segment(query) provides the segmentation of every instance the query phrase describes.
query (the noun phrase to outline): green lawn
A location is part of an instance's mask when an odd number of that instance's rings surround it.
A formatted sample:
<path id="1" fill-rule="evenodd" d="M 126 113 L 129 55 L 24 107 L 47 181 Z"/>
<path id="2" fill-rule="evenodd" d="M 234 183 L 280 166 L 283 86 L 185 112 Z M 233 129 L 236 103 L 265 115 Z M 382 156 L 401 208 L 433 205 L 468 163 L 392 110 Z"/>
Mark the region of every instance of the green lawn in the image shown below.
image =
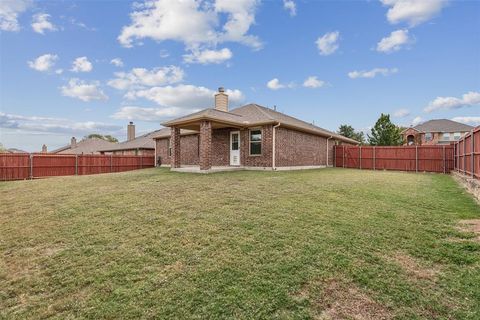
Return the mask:
<path id="1" fill-rule="evenodd" d="M 203 319 L 210 318 L 261 319 L 391 319 L 480 319 L 480 244 L 473 233 L 460 229 L 459 220 L 480 218 L 480 207 L 447 175 L 331 169 L 290 172 L 235 172 L 206 175 L 172 173 L 165 169 L 149 169 L 125 173 L 0 183 L 0 318 L 16 319 L 33 318 L 114 318 Z"/>

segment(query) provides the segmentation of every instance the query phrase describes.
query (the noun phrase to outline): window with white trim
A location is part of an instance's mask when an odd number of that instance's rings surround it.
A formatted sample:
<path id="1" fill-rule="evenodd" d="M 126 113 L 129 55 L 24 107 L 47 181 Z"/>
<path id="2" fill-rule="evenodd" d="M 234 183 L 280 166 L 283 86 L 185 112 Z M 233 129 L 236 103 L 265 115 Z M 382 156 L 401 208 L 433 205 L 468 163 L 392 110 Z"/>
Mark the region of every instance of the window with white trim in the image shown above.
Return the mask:
<path id="1" fill-rule="evenodd" d="M 432 138 L 432 133 L 428 132 L 426 133 L 425 134 L 425 140 L 427 141 L 431 141 L 433 137 Z"/>
<path id="2" fill-rule="evenodd" d="M 262 153 L 262 130 L 260 129 L 251 129 L 249 133 L 250 155 L 261 155 Z"/>
<path id="3" fill-rule="evenodd" d="M 168 156 L 171 157 L 172 153 L 171 140 L 171 138 L 167 140 L 168 142 Z"/>
<path id="4" fill-rule="evenodd" d="M 450 140 L 451 134 L 449 133 L 443 133 L 442 137 L 443 135 L 443 140 L 448 141 Z"/>
<path id="5" fill-rule="evenodd" d="M 454 135 L 454 140 L 459 140 L 461 137 L 461 133 L 459 132 L 455 132 Z"/>

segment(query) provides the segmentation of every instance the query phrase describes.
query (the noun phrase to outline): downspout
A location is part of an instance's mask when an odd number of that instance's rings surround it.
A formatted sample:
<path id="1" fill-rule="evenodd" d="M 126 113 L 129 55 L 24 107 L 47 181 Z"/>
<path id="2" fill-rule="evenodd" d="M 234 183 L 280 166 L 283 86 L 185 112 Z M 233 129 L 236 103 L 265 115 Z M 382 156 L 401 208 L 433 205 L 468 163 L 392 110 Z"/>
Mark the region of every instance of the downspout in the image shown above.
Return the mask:
<path id="1" fill-rule="evenodd" d="M 272 139 L 273 139 L 272 148 L 272 169 L 275 170 L 276 170 L 276 128 L 280 127 L 281 123 L 279 122 L 277 125 L 273 126 Z"/>
<path id="2" fill-rule="evenodd" d="M 333 136 L 329 136 L 331 137 L 327 138 L 326 145 L 327 150 L 326 151 L 326 166 L 328 169 L 329 164 L 328 166 L 329 152 L 329 140 L 333 138 Z"/>

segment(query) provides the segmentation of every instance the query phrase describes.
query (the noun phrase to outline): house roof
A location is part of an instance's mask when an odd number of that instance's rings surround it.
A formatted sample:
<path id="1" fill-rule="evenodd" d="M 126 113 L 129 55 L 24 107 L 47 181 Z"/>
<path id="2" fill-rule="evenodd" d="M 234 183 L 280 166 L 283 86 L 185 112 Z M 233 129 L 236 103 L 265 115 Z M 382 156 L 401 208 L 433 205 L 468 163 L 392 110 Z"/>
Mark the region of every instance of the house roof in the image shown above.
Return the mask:
<path id="1" fill-rule="evenodd" d="M 466 132 L 471 130 L 475 127 L 447 119 L 433 119 L 435 120 L 430 120 L 413 127 L 415 129 L 419 131 L 426 132 Z"/>
<path id="2" fill-rule="evenodd" d="M 136 138 L 128 141 L 120 142 L 122 143 L 117 143 L 111 146 L 108 146 L 99 150 L 100 151 L 114 151 L 125 150 L 148 149 L 155 149 L 155 143 L 153 137 L 158 134 L 162 129 L 147 133 Z"/>
<path id="3" fill-rule="evenodd" d="M 75 148 L 71 148 L 70 144 L 52 151 L 49 153 L 64 154 L 89 154 L 97 152 L 104 148 L 107 148 L 111 146 L 116 145 L 116 143 L 110 142 L 102 139 L 94 138 L 88 138 L 77 142 Z"/>
<path id="4" fill-rule="evenodd" d="M 201 120 L 211 120 L 244 127 L 251 127 L 257 125 L 272 123 L 279 123 L 283 126 L 290 127 L 323 136 L 332 137 L 344 141 L 357 144 L 358 141 L 348 138 L 298 119 L 265 107 L 255 104 L 250 104 L 234 109 L 228 112 L 220 111 L 212 108 L 202 110 L 192 114 L 166 122 L 162 125 L 170 126 Z"/>
<path id="5" fill-rule="evenodd" d="M 26 151 L 15 148 L 10 148 L 5 151 L 8 153 L 29 153 Z"/>
<path id="6" fill-rule="evenodd" d="M 166 138 L 170 137 L 171 133 L 171 129 L 169 128 L 162 128 L 162 129 L 155 131 L 155 133 L 152 137 L 152 139 L 159 139 Z M 199 132 L 191 130 L 181 129 L 180 132 L 181 135 L 197 134 Z"/>

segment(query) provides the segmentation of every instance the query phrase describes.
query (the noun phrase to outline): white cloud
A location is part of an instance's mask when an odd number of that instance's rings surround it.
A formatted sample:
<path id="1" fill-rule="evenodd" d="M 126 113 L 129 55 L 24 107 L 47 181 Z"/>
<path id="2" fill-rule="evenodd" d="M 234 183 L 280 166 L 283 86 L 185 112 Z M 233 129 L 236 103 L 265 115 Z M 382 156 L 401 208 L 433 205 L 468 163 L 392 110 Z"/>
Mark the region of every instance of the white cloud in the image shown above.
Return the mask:
<path id="1" fill-rule="evenodd" d="M 177 83 L 182 81 L 184 77 L 184 72 L 181 68 L 174 66 L 168 66 L 160 68 L 155 68 L 151 70 L 143 68 L 134 68 L 129 72 L 119 72 L 115 73 L 116 78 L 108 81 L 108 85 L 119 90 L 134 89 L 142 88 L 145 86 L 158 86 Z"/>
<path id="2" fill-rule="evenodd" d="M 59 69 L 55 70 L 55 73 L 59 75 L 63 73 L 63 69 Z"/>
<path id="3" fill-rule="evenodd" d="M 188 49 L 197 48 L 201 46 L 210 46 L 227 41 L 242 43 L 257 49 L 261 47 L 261 43 L 257 37 L 248 34 L 249 28 L 255 23 L 255 13 L 259 1 L 253 0 L 232 1 L 228 0 L 216 0 L 214 4 L 195 0 L 158 0 L 154 1 L 147 1 L 142 5 L 137 5 L 134 12 L 130 14 L 131 24 L 123 27 L 118 39 L 121 44 L 126 47 L 131 47 L 136 40 L 148 38 L 158 41 L 172 40 L 183 42 Z M 227 15 L 225 23 L 221 23 L 223 14 Z"/>
<path id="4" fill-rule="evenodd" d="M 15 129 L 20 131 L 37 132 L 64 133 L 73 133 L 84 134 L 93 132 L 116 133 L 122 129 L 121 126 L 92 121 L 78 122 L 63 118 L 46 117 L 38 116 L 26 116 L 13 114 L 9 114 L 0 112 L 0 128 L 9 129 Z"/>
<path id="5" fill-rule="evenodd" d="M 20 26 L 18 20 L 19 15 L 25 11 L 31 6 L 32 2 L 31 0 L 0 0 L 0 30 L 5 31 L 20 31 Z"/>
<path id="6" fill-rule="evenodd" d="M 83 56 L 84 57 L 79 57 L 74 60 L 73 62 L 71 71 L 76 72 L 90 72 L 93 68 L 92 64 L 88 59 L 87 57 Z"/>
<path id="7" fill-rule="evenodd" d="M 403 29 L 394 31 L 387 37 L 382 38 L 378 44 L 376 50 L 380 52 L 388 53 L 400 50 L 402 46 L 407 44 L 411 42 L 408 31 L 409 30 Z"/>
<path id="8" fill-rule="evenodd" d="M 295 87 L 295 85 L 294 83 L 284 84 L 280 83 L 279 79 L 277 78 L 275 78 L 267 82 L 267 87 L 272 90 L 276 90 L 286 88 L 291 88 Z"/>
<path id="9" fill-rule="evenodd" d="M 44 55 L 37 57 L 35 60 L 27 62 L 30 68 L 41 72 L 45 72 L 50 71 L 53 66 L 54 66 L 56 61 L 58 58 L 58 56 L 54 54 L 44 54 Z"/>
<path id="10" fill-rule="evenodd" d="M 143 98 L 155 102 L 159 105 L 163 106 L 183 108 L 204 108 L 213 105 L 213 98 L 216 91 L 201 86 L 187 85 L 180 84 L 182 85 L 172 86 L 155 87 L 143 90 L 131 91 L 125 96 L 129 99 Z M 233 105 L 237 105 L 244 100 L 244 94 L 239 90 L 226 90 L 226 92 L 229 96 L 229 102 Z"/>
<path id="11" fill-rule="evenodd" d="M 85 81 L 80 80 L 76 78 L 69 79 L 68 85 L 61 87 L 62 95 L 66 96 L 79 99 L 83 101 L 87 102 L 95 100 L 107 100 L 108 96 L 104 94 L 104 93 L 99 87 L 99 81 L 94 81 L 89 83 Z"/>
<path id="12" fill-rule="evenodd" d="M 438 97 L 433 100 L 429 104 L 424 110 L 426 112 L 430 112 L 440 110 L 458 109 L 464 107 L 472 106 L 476 105 L 480 105 L 480 92 L 469 92 L 465 94 L 460 98 L 452 97 Z"/>
<path id="13" fill-rule="evenodd" d="M 303 86 L 309 88 L 318 88 L 324 86 L 326 83 L 324 81 L 320 80 L 315 76 L 310 76 L 304 81 Z"/>
<path id="14" fill-rule="evenodd" d="M 419 116 L 415 117 L 412 121 L 412 126 L 415 126 L 423 122 L 423 118 Z"/>
<path id="15" fill-rule="evenodd" d="M 218 64 L 226 61 L 232 58 L 233 55 L 230 49 L 224 48 L 220 50 L 208 50 L 210 49 L 202 50 L 193 50 L 192 53 L 183 56 L 185 62 L 189 63 L 212 64 Z"/>
<path id="16" fill-rule="evenodd" d="M 348 73 L 348 75 L 351 79 L 362 78 L 373 78 L 379 75 L 387 76 L 398 72 L 398 68 L 389 68 L 391 69 L 385 68 L 374 68 L 374 69 L 367 71 L 353 71 Z"/>
<path id="17" fill-rule="evenodd" d="M 329 32 L 322 36 L 317 39 L 316 44 L 320 54 L 323 55 L 329 55 L 333 53 L 338 49 L 339 45 L 338 43 L 340 34 L 338 31 L 334 31 L 336 32 Z"/>
<path id="18" fill-rule="evenodd" d="M 45 33 L 45 30 L 51 31 L 55 31 L 57 30 L 56 26 L 52 24 L 49 20 L 50 19 L 50 15 L 45 13 L 38 13 L 40 14 L 36 14 L 33 16 L 33 20 L 31 26 L 34 31 L 38 33 L 43 34 Z"/>
<path id="19" fill-rule="evenodd" d="M 480 117 L 478 116 L 458 116 L 460 117 L 455 117 L 451 119 L 451 120 L 467 124 L 474 126 L 476 126 L 480 125 Z"/>
<path id="20" fill-rule="evenodd" d="M 115 58 L 111 60 L 110 63 L 111 64 L 112 64 L 117 67 L 123 67 L 124 65 L 123 61 L 119 58 Z"/>
<path id="21" fill-rule="evenodd" d="M 120 108 L 116 113 L 111 116 L 115 119 L 129 120 L 152 121 L 160 121 L 172 118 L 199 111 L 199 109 L 193 109 L 174 107 L 153 108 L 149 108 L 134 106 L 127 106 Z"/>
<path id="22" fill-rule="evenodd" d="M 289 11 L 290 16 L 296 16 L 296 5 L 294 1 L 292 0 L 284 0 L 283 2 L 285 11 L 286 10 Z"/>
<path id="23" fill-rule="evenodd" d="M 380 0 L 384 5 L 390 7 L 387 13 L 387 18 L 390 23 L 395 24 L 402 22 L 406 22 L 412 27 L 427 21 L 438 14 L 447 4 L 447 0 Z"/>
<path id="24" fill-rule="evenodd" d="M 407 109 L 404 108 L 396 110 L 393 114 L 394 117 L 401 118 L 405 117 L 409 115 L 410 115 L 410 111 Z"/>

